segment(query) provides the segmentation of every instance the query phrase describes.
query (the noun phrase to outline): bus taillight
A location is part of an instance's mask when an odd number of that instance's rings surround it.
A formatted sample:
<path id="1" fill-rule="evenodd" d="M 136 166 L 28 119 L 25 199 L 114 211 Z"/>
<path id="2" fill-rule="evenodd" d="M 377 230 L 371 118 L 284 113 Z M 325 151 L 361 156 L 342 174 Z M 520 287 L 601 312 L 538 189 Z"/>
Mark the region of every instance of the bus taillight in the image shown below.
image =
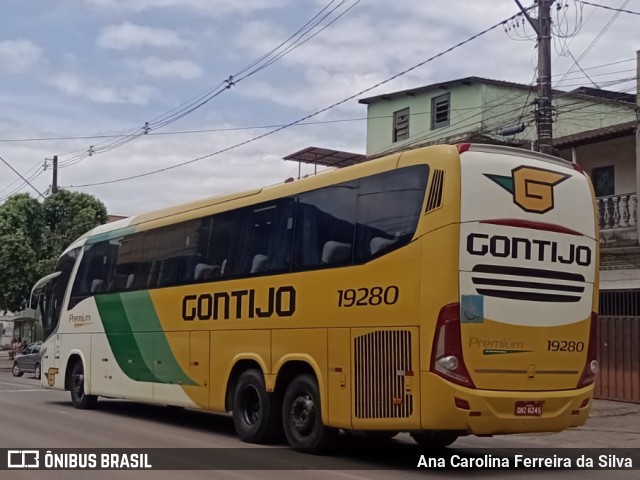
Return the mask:
<path id="1" fill-rule="evenodd" d="M 461 154 L 469 150 L 471 146 L 471 144 L 469 143 L 459 143 L 461 144 L 456 144 L 457 149 L 459 154 Z"/>
<path id="2" fill-rule="evenodd" d="M 463 356 L 460 323 L 460 310 L 459 303 L 455 303 L 447 305 L 440 310 L 436 327 L 433 346 L 432 350 L 431 371 L 450 381 L 463 386 L 471 388 L 476 388 L 465 365 Z"/>
<path id="3" fill-rule="evenodd" d="M 597 351 L 598 337 L 597 333 L 598 321 L 598 316 L 596 312 L 592 312 L 591 318 L 589 339 L 587 352 L 587 356 L 583 372 L 577 387 L 581 388 L 592 384 L 595 380 L 596 375 L 599 370 L 599 364 L 597 360 Z"/>

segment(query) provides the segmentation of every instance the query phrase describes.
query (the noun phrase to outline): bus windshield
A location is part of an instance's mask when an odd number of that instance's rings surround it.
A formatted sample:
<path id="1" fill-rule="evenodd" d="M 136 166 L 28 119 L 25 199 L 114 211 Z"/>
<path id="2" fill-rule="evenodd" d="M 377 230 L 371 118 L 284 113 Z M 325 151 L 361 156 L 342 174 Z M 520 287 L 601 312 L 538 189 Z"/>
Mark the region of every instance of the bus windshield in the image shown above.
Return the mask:
<path id="1" fill-rule="evenodd" d="M 60 314 L 62 305 L 69 280 L 78 255 L 79 249 L 73 249 L 62 256 L 58 261 L 55 271 L 61 274 L 51 279 L 44 287 L 39 299 L 39 309 L 42 316 L 42 321 L 45 339 L 49 337 L 56 329 L 60 319 Z"/>

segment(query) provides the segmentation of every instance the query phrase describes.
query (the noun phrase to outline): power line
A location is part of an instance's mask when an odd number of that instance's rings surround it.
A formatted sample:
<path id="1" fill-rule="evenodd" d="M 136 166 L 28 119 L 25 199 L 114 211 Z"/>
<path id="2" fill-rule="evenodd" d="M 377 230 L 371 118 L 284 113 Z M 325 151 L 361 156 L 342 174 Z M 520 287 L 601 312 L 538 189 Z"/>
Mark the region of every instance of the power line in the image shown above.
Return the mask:
<path id="1" fill-rule="evenodd" d="M 6 138 L 0 138 L 0 143 L 18 143 L 37 142 L 106 139 L 120 138 L 127 135 L 119 134 L 97 134 L 91 134 L 65 135 L 42 137 Z M 270 125 L 242 126 L 237 127 L 215 128 L 160 132 L 150 132 L 144 136 L 160 136 L 219 132 L 274 128 L 281 126 L 281 124 L 274 124 Z M 324 121 L 304 122 L 299 123 L 298 125 L 310 125 L 325 124 L 366 120 L 368 118 L 389 118 L 392 116 L 376 116 L 374 117 L 363 117 L 329 120 Z M 635 61 L 635 58 L 617 61 L 583 68 L 583 70 L 588 71 L 598 69 L 609 66 Z M 635 68 L 589 75 L 593 78 L 621 73 L 636 72 Z M 77 149 L 66 153 L 60 154 L 58 156 L 64 156 L 81 153 L 85 153 L 87 149 Z M 576 76 L 567 77 L 566 80 L 574 80 L 585 78 L 585 74 Z M 478 107 L 469 107 L 465 108 L 450 109 L 451 111 L 474 110 Z M 565 74 L 562 73 L 552 75 L 552 77 L 558 77 Z M 426 113 L 412 113 L 409 115 L 421 115 Z M 571 84 L 564 87 L 575 86 L 579 84 Z M 528 87 L 533 86 L 530 83 Z"/>
<path id="2" fill-rule="evenodd" d="M 147 137 L 160 136 L 165 136 L 191 134 L 212 133 L 264 129 L 281 127 L 285 124 L 269 124 L 267 125 L 261 125 L 230 127 L 225 127 L 205 129 L 184 130 L 178 131 L 152 132 L 146 135 Z M 64 141 L 94 139 L 107 138 L 120 138 L 122 135 L 93 134 L 95 135 L 83 135 L 73 136 L 69 135 L 52 137 L 33 137 L 10 139 L 11 138 L 0 139 L 0 143 L 22 143 L 48 141 Z M 328 124 L 364 121 L 371 119 L 377 119 L 392 118 L 394 115 L 377 115 L 379 116 L 345 118 L 328 120 L 323 120 L 308 122 L 301 122 L 293 126 L 306 126 Z M 477 109 L 477 107 L 467 107 L 463 108 L 450 109 L 452 111 L 464 111 Z M 413 112 L 409 116 L 417 116 L 430 114 L 430 112 Z"/>
<path id="3" fill-rule="evenodd" d="M 96 146 L 91 146 L 82 153 L 61 162 L 60 167 L 78 163 L 88 157 L 98 154 L 107 152 L 120 147 L 144 135 L 175 122 L 197 110 L 241 81 L 255 74 L 271 65 L 281 58 L 305 43 L 341 18 L 358 4 L 362 0 L 357 0 L 338 15 L 318 30 L 314 31 L 321 24 L 346 4 L 350 0 L 342 0 L 332 8 L 328 8 L 337 0 L 332 0 L 285 41 L 250 64 L 213 87 L 185 102 L 166 113 L 159 116 L 128 134 L 123 135 L 113 142 L 105 142 Z M 272 58 L 268 58 L 288 43 L 287 47 Z"/>
<path id="4" fill-rule="evenodd" d="M 620 8 L 616 8 L 604 5 L 598 4 L 596 4 L 589 2 L 581 0 L 576 0 L 580 3 L 591 6 L 602 8 L 608 10 L 636 15 L 640 15 L 640 12 L 637 12 Z"/>
<path id="5" fill-rule="evenodd" d="M 585 57 L 615 21 L 618 17 L 621 12 L 617 10 L 614 14 L 600 31 L 583 52 L 579 57 L 564 75 L 556 84 L 556 88 L 563 82 L 567 75 L 571 73 L 576 65 Z M 622 7 L 626 6 L 630 0 L 625 0 L 621 6 Z"/>
<path id="6" fill-rule="evenodd" d="M 263 134 L 236 144 L 202 156 L 170 166 L 139 174 L 106 181 L 84 184 L 73 186 L 76 188 L 105 185 L 144 177 L 173 169 L 206 159 L 240 147 L 271 135 L 323 113 L 347 102 L 372 90 L 388 83 L 444 55 L 480 37 L 501 26 L 506 22 L 515 17 L 514 15 L 493 25 L 482 31 L 432 56 L 427 59 L 412 66 L 390 77 L 354 94 L 315 112 Z"/>
<path id="7" fill-rule="evenodd" d="M 42 198 L 44 198 L 44 195 L 30 183 L 31 182 L 27 179 L 10 164 L 1 156 L 0 155 L 0 160 L 16 174 L 37 193 Z"/>

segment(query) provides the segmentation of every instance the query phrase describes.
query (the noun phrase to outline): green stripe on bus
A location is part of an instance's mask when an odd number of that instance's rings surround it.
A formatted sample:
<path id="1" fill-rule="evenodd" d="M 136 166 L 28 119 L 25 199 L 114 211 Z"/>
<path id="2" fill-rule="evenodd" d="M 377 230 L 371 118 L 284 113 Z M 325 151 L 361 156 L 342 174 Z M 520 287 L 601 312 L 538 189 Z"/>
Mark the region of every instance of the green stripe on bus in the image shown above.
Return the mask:
<path id="1" fill-rule="evenodd" d="M 133 380 L 147 382 L 155 382 L 159 380 L 153 375 L 152 369 L 149 365 L 152 361 L 152 357 L 145 361 L 138 342 L 132 333 L 131 326 L 121 299 L 120 294 L 111 294 L 109 295 L 97 295 L 95 299 L 109 343 L 119 366 L 126 375 Z M 153 341 L 151 345 L 150 353 L 153 354 Z M 148 346 L 144 353 L 149 354 Z M 141 342 L 145 344 L 150 342 Z"/>
<path id="2" fill-rule="evenodd" d="M 148 365 L 152 365 L 154 376 L 162 383 L 177 383 L 187 385 L 197 385 L 183 370 L 174 356 L 166 337 L 151 298 L 148 291 L 135 291 L 121 294 L 122 303 L 128 318 L 136 323 L 136 330 L 144 332 L 155 332 L 151 350 L 148 352 L 148 342 L 139 342 L 143 356 Z M 142 340 L 142 336 L 148 337 L 149 333 L 134 333 L 136 340 Z M 162 360 L 161 364 L 153 366 L 153 360 Z M 142 349 L 143 344 L 146 348 Z"/>
<path id="3" fill-rule="evenodd" d="M 111 348 L 120 367 L 129 378 L 137 381 L 191 385 L 196 385 L 183 370 L 175 358 L 163 331 L 152 301 L 147 291 L 138 291 L 120 294 L 98 295 L 95 298 Z M 135 322 L 135 333 L 132 328 L 132 322 Z M 154 360 L 162 360 L 157 365 Z"/>
<path id="4" fill-rule="evenodd" d="M 100 242 L 117 238 L 134 233 L 136 227 L 132 226 L 127 226 L 114 230 L 94 235 L 89 237 L 86 242 L 86 246 Z"/>

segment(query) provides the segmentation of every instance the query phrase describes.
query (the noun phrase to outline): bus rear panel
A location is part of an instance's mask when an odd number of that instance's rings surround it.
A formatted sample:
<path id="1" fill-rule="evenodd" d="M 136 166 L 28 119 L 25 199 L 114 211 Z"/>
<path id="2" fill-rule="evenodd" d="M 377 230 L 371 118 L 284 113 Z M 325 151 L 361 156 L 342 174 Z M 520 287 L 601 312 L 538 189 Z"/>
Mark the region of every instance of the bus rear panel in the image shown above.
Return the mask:
<path id="1" fill-rule="evenodd" d="M 475 434 L 493 434 L 560 430 L 584 424 L 588 416 L 596 370 L 596 333 L 598 238 L 592 190 L 588 178 L 569 164 L 541 155 L 519 150 L 481 146 L 463 147 L 460 157 L 459 290 L 457 301 L 442 306 L 435 324 L 428 372 L 423 377 L 423 428 L 428 429 L 453 429 Z"/>

